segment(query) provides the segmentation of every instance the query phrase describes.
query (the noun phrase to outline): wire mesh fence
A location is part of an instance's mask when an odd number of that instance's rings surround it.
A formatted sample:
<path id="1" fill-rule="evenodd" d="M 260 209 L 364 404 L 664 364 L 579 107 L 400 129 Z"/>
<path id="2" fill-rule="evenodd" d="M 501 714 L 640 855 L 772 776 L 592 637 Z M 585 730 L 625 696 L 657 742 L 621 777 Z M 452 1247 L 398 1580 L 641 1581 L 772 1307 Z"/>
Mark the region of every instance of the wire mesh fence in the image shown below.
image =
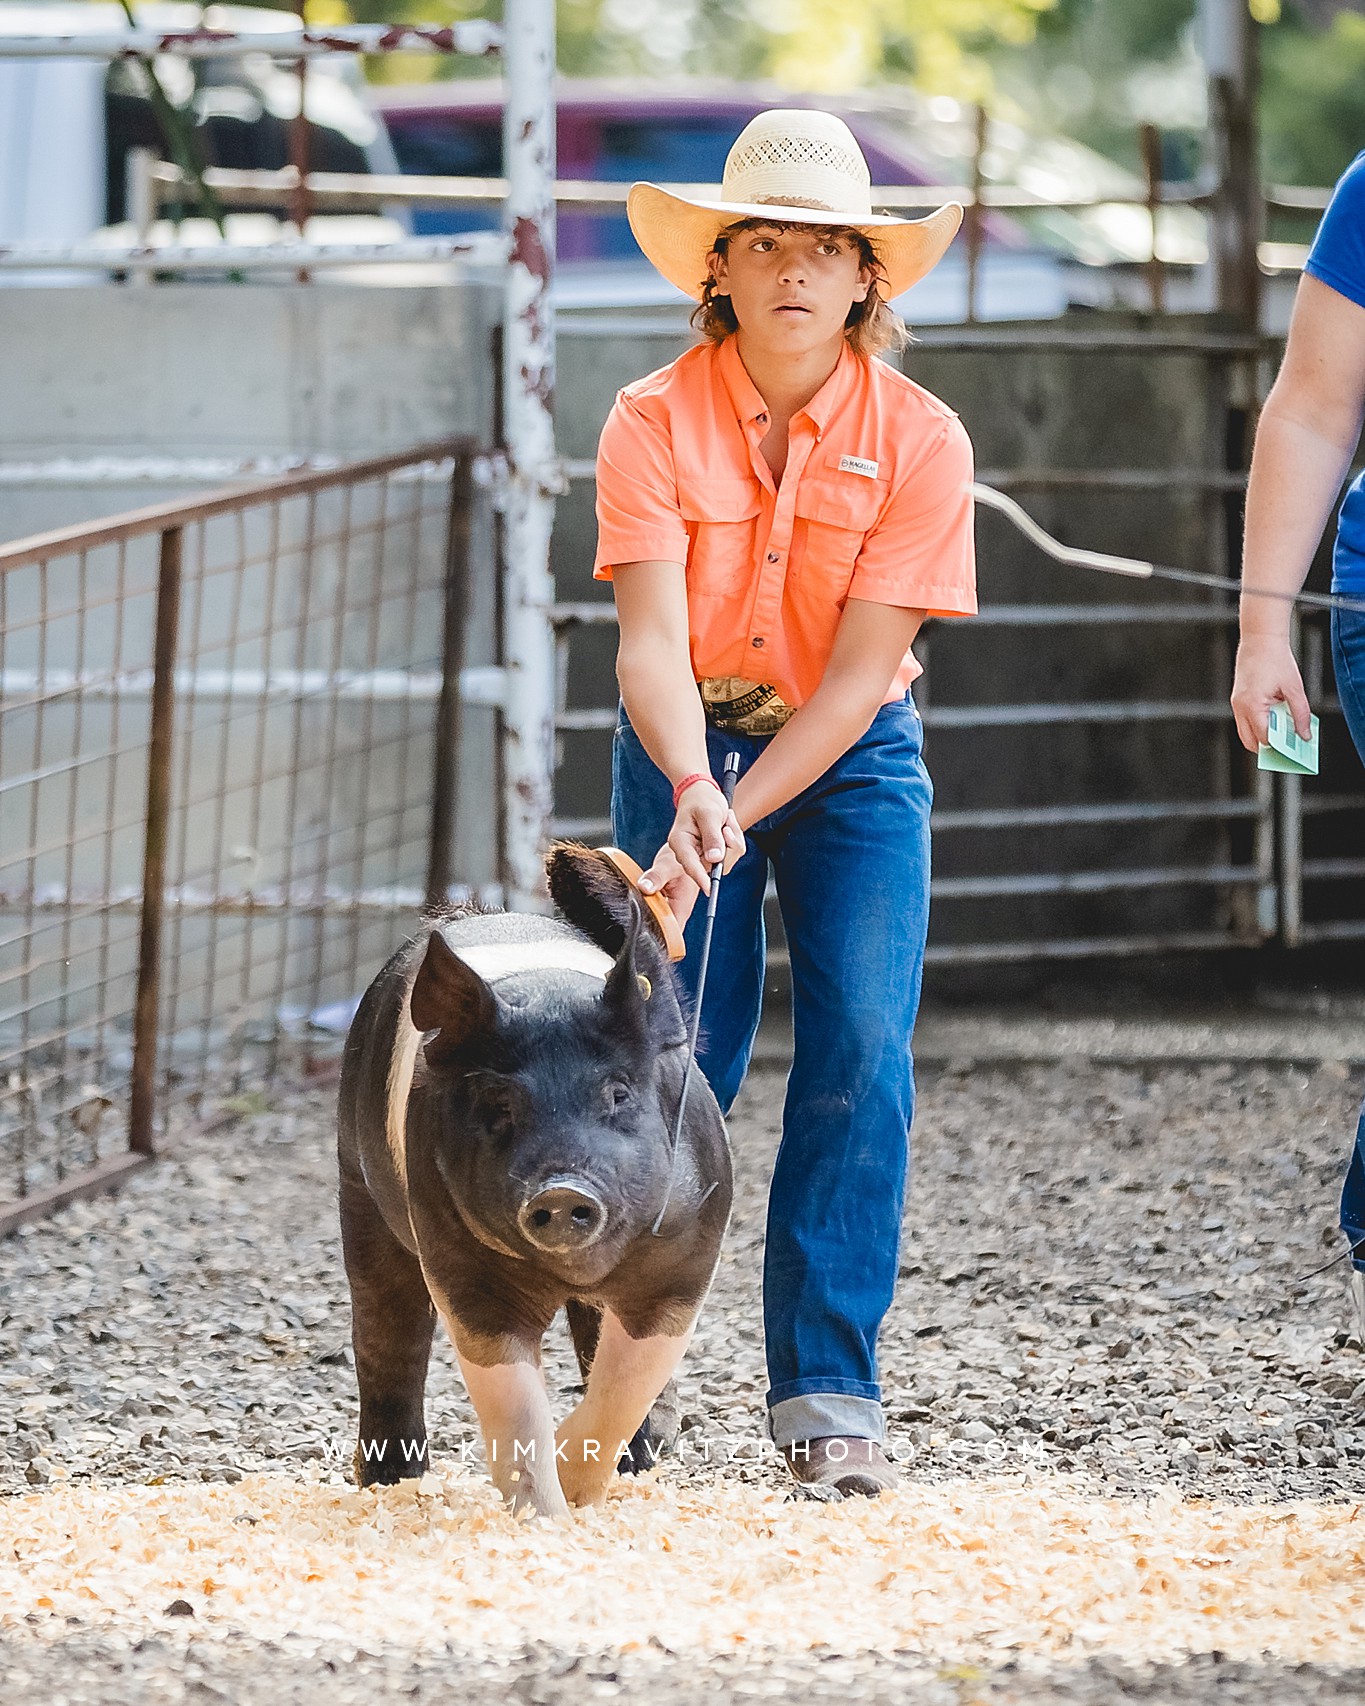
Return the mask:
<path id="1" fill-rule="evenodd" d="M 452 875 L 455 763 L 473 483 L 471 446 L 449 442 L 75 528 L 0 550 L 0 1230 L 138 1166 L 151 1155 L 167 1111 L 235 1072 L 266 1070 L 346 1025 L 352 998 L 426 900 L 448 893 Z"/>

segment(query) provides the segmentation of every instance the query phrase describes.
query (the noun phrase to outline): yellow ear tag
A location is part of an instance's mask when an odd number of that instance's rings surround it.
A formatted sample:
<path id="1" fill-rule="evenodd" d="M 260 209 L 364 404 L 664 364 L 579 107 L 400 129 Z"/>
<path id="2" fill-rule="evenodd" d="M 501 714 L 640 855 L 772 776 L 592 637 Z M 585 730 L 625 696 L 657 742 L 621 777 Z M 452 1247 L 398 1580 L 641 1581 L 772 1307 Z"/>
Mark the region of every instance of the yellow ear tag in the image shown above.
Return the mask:
<path id="1" fill-rule="evenodd" d="M 644 1000 L 648 1001 L 652 995 L 652 985 L 650 980 L 645 974 L 637 974 L 637 981 L 640 987 Z"/>

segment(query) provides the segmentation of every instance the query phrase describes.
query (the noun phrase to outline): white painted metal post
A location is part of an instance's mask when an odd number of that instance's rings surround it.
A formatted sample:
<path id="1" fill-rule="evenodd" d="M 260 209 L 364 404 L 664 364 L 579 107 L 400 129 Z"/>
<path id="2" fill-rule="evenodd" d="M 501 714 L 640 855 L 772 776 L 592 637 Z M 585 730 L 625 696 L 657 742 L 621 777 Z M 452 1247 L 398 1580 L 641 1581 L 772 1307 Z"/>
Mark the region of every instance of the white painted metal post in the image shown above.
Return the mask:
<path id="1" fill-rule="evenodd" d="M 549 292 L 555 249 L 555 0 L 504 0 L 505 144 L 508 192 L 503 219 L 510 249 L 505 288 L 503 339 L 503 412 L 508 471 L 504 508 L 503 658 L 506 676 L 503 736 L 504 823 L 503 876 L 509 907 L 541 911 L 547 907 L 542 860 L 550 834 L 553 806 L 555 667 L 549 551 L 555 496 L 564 486 L 553 437 L 554 327 Z"/>
<path id="2" fill-rule="evenodd" d="M 157 188 L 154 172 L 157 157 L 153 151 L 144 147 L 135 147 L 128 150 L 125 165 L 125 220 L 134 226 L 134 242 L 138 247 L 147 248 L 151 246 L 152 229 L 158 213 Z M 135 270 L 128 275 L 130 284 L 146 287 L 152 282 L 152 272 L 145 270 Z"/>

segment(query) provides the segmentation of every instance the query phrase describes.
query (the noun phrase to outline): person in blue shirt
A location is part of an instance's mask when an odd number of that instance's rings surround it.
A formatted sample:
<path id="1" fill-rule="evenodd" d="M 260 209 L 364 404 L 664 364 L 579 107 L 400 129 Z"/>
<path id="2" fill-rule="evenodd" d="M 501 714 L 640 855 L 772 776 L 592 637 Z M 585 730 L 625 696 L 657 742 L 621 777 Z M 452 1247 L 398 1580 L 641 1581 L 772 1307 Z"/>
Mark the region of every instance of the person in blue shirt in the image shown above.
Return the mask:
<path id="1" fill-rule="evenodd" d="M 1287 600 L 1247 594 L 1251 588 L 1287 593 L 1299 592 L 1358 445 L 1365 408 L 1365 156 L 1362 151 L 1340 179 L 1320 227 L 1297 292 L 1283 365 L 1263 409 L 1256 437 L 1247 500 L 1239 644 L 1231 702 L 1241 742 L 1252 752 L 1265 740 L 1269 707 L 1283 700 L 1301 737 L 1309 736 L 1309 705 L 1290 643 L 1291 606 Z M 1353 742 L 1365 763 L 1365 610 L 1350 608 L 1332 612 L 1332 649 L 1339 698 Z M 1333 591 L 1365 603 L 1365 472 L 1353 481 L 1340 508 L 1334 553 Z M 1365 1114 L 1363 1107 L 1341 1200 L 1341 1225 L 1352 1246 L 1354 1296 L 1365 1336 Z"/>

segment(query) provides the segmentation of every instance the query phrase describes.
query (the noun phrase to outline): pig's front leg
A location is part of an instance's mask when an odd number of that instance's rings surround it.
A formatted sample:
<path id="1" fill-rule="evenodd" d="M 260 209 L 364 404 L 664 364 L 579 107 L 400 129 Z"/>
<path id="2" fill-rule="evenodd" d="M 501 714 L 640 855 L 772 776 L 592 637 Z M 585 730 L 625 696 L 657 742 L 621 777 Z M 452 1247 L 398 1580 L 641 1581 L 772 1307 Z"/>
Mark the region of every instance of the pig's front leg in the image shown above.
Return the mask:
<path id="1" fill-rule="evenodd" d="M 554 1423 L 543 1371 L 537 1362 L 514 1362 L 483 1366 L 467 1357 L 452 1331 L 458 1359 L 482 1431 L 492 1480 L 515 1515 L 527 1508 L 534 1514 L 555 1518 L 566 1516 L 569 1510 L 556 1473 Z"/>
<path id="2" fill-rule="evenodd" d="M 597 1504 L 604 1495 L 620 1453 L 626 1448 L 680 1362 L 692 1338 L 696 1317 L 682 1336 L 656 1335 L 634 1340 L 608 1308 L 603 1310 L 601 1329 L 584 1395 L 558 1431 L 560 1486 L 571 1505 Z"/>

